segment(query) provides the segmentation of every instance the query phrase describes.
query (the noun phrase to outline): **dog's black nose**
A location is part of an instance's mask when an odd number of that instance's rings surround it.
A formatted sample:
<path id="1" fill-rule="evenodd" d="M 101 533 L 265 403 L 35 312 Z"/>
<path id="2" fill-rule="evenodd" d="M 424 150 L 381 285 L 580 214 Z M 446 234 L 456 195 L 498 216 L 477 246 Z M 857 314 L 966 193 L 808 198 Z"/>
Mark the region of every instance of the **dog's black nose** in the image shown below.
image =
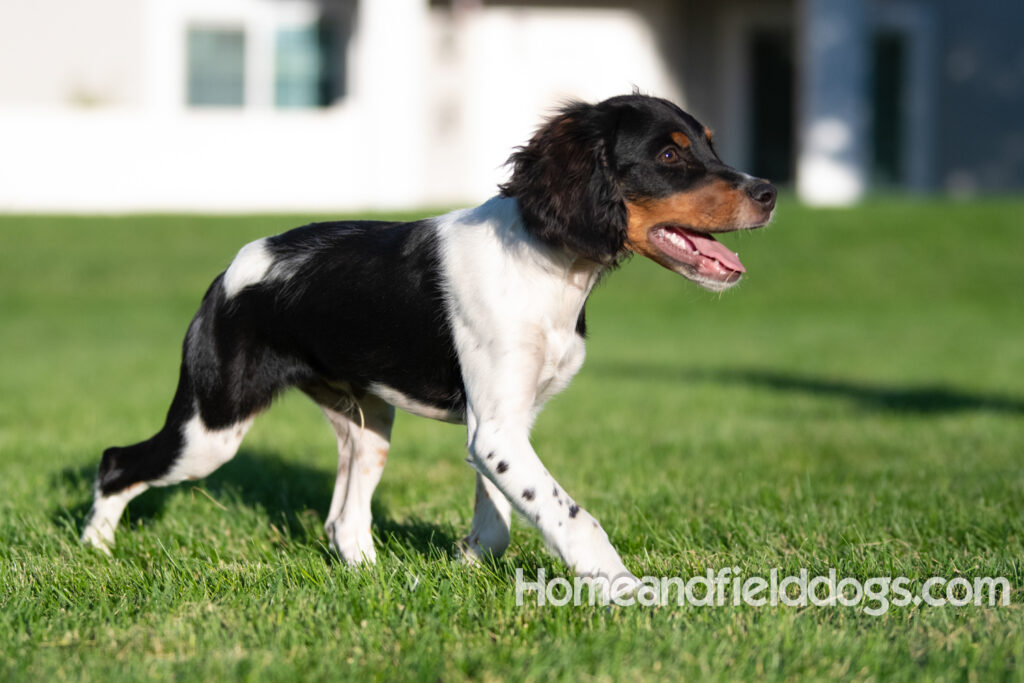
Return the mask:
<path id="1" fill-rule="evenodd" d="M 748 186 L 747 191 L 748 196 L 767 210 L 770 210 L 774 208 L 777 196 L 777 191 L 775 187 L 769 183 L 761 181 Z"/>

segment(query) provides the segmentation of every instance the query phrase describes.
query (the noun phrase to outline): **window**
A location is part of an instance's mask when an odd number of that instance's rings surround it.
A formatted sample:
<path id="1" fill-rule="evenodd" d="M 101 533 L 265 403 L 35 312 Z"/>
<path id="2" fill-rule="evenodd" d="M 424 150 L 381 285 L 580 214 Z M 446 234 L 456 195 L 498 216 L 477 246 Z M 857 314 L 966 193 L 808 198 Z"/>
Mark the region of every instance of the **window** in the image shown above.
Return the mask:
<path id="1" fill-rule="evenodd" d="M 245 33 L 242 29 L 190 27 L 187 32 L 187 101 L 190 106 L 239 107 L 245 104 Z"/>
<path id="2" fill-rule="evenodd" d="M 190 108 L 233 107 L 304 109 L 330 107 L 346 94 L 346 46 L 349 39 L 349 20 L 347 15 L 326 12 L 311 3 L 269 3 L 275 11 L 270 14 L 239 12 L 226 15 L 194 16 L 185 25 L 185 103 Z M 252 7 L 264 7 L 262 2 Z"/>
<path id="3" fill-rule="evenodd" d="M 335 33 L 328 24 L 318 23 L 312 25 L 277 29 L 275 44 L 275 77 L 274 104 L 280 108 L 301 108 L 329 106 L 340 95 L 336 69 L 337 62 Z"/>

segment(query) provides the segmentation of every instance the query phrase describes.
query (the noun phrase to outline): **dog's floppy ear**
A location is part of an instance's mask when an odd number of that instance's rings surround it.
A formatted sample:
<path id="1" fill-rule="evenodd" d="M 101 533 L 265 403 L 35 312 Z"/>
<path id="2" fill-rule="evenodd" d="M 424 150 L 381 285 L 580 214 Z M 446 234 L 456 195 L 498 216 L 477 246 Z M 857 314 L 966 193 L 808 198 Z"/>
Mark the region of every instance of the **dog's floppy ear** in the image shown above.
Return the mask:
<path id="1" fill-rule="evenodd" d="M 540 128 L 527 145 L 518 149 L 508 160 L 513 169 L 511 179 L 500 188 L 503 194 L 517 199 L 527 230 L 545 243 L 565 248 L 598 263 L 613 263 L 622 253 L 626 238 L 627 212 L 623 198 L 611 172 L 608 146 L 615 126 L 610 114 L 586 103 L 575 103 L 567 106 Z"/>

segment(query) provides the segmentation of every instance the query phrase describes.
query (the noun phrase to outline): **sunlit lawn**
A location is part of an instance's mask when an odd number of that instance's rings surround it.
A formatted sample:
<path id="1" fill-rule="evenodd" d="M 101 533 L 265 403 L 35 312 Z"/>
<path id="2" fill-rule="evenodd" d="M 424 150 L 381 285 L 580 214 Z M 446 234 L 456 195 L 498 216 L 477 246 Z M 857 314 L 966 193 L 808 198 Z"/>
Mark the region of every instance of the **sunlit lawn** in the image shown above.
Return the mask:
<path id="1" fill-rule="evenodd" d="M 852 210 L 812 211 L 785 200 L 770 229 L 723 239 L 741 254 L 750 274 L 739 288 L 717 297 L 639 258 L 610 275 L 590 299 L 588 361 L 575 383 L 542 414 L 532 439 L 550 471 L 601 520 L 635 574 L 690 577 L 711 568 L 736 567 L 744 577 L 829 572 L 856 578 L 907 576 L 916 591 L 927 577 L 1007 577 L 1013 587 L 1010 607 L 893 607 L 877 618 L 851 607 L 516 607 L 514 568 L 564 577 L 567 569 L 547 554 L 537 533 L 517 519 L 510 552 L 491 568 L 469 569 L 456 562 L 452 549 L 472 517 L 473 475 L 464 460 L 464 429 L 401 415 L 395 428 L 395 448 L 374 502 L 381 560 L 373 570 L 353 572 L 330 557 L 322 527 L 334 479 L 335 439 L 317 409 L 300 395 L 289 395 L 257 422 L 236 459 L 203 482 L 150 492 L 133 503 L 111 560 L 77 545 L 101 449 L 146 438 L 159 426 L 174 388 L 183 332 L 209 282 L 245 241 L 308 221 L 312 217 L 0 217 L 0 678 L 25 680 L 182 678 L 191 680 L 392 678 L 815 678 L 1013 677 L 1024 656 L 1024 568 L 1024 201 L 924 202 L 891 199 Z"/>

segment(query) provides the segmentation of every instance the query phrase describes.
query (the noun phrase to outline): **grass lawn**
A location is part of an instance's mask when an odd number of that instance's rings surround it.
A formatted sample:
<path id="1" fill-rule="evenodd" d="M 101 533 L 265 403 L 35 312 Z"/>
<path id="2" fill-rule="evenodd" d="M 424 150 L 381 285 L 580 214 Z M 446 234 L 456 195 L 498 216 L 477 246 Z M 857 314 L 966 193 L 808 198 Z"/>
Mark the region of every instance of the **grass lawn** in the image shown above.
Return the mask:
<path id="1" fill-rule="evenodd" d="M 374 503 L 380 562 L 365 571 L 351 571 L 329 555 L 322 527 L 334 480 L 335 438 L 317 409 L 301 395 L 289 394 L 257 422 L 235 459 L 205 481 L 149 492 L 131 504 L 111 560 L 77 544 L 101 450 L 150 436 L 160 425 L 175 386 L 182 335 L 208 283 L 246 241 L 306 222 L 312 217 L 0 217 L 0 680 L 242 679 L 273 680 L 405 679 L 864 678 L 1018 678 L 1024 642 L 1024 201 L 943 202 L 885 199 L 851 210 L 815 211 L 784 201 L 772 229 L 723 239 L 741 254 L 750 274 L 740 287 L 722 296 L 708 294 L 655 265 L 636 259 L 608 278 L 590 298 L 588 361 L 570 388 L 550 404 L 535 428 L 533 442 L 550 470 L 603 524 L 635 574 L 686 577 L 733 566 L 745 577 L 836 571 L 841 578 L 908 577 L 917 592 L 928 577 L 1006 577 L 1013 588 L 1010 607 L 895 606 L 879 617 L 855 607 L 562 607 L 515 606 L 515 567 L 565 577 L 567 569 L 547 554 L 537 533 L 516 519 L 510 551 L 491 567 L 468 569 L 454 560 L 453 545 L 470 525 L 474 476 L 464 461 L 464 429 L 401 415 L 395 427 L 395 447 Z"/>

